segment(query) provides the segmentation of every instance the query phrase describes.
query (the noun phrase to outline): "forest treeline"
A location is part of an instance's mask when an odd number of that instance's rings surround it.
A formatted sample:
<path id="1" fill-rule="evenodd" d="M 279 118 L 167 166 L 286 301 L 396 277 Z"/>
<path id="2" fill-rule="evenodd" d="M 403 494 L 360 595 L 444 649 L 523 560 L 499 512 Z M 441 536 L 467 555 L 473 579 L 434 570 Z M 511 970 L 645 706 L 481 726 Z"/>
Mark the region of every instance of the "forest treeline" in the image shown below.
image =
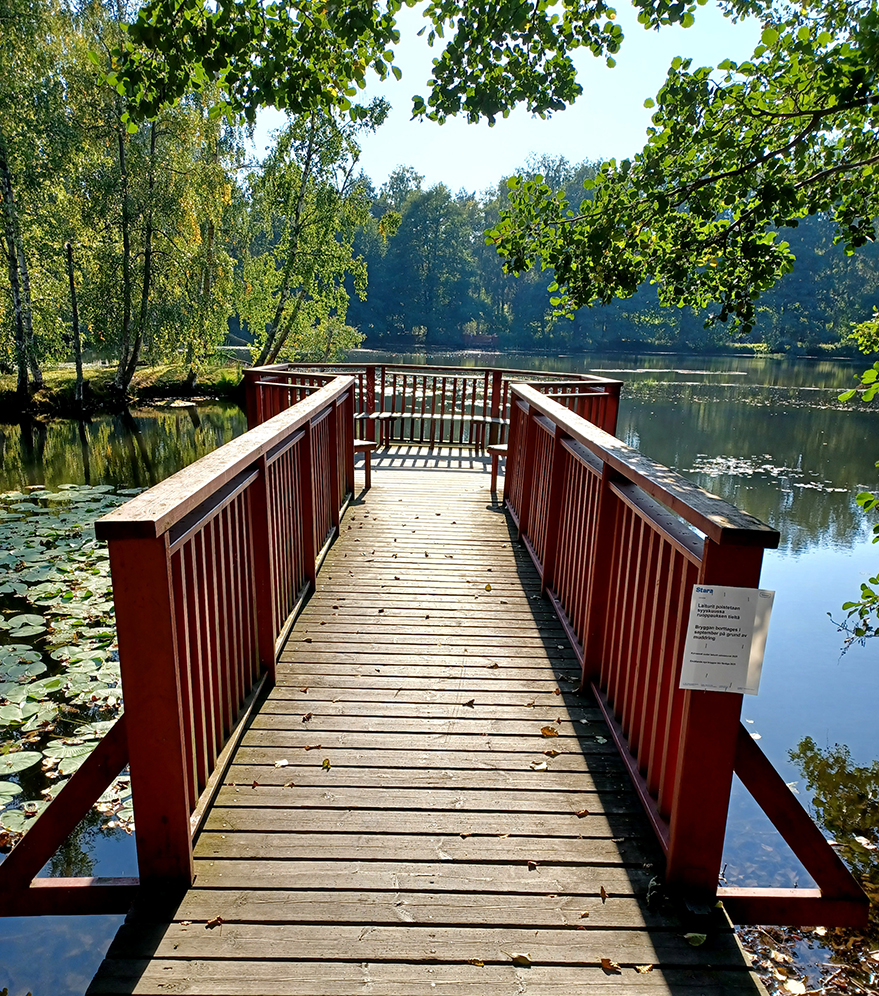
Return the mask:
<path id="1" fill-rule="evenodd" d="M 206 86 L 148 122 L 132 123 L 122 87 L 113 88 L 113 50 L 136 7 L 88 0 L 73 6 L 50 0 L 0 0 L 0 369 L 16 373 L 21 394 L 40 386 L 46 364 L 99 357 L 116 365 L 115 388 L 124 397 L 138 362 L 174 359 L 188 364 L 192 380 L 226 340 L 251 343 L 253 361 L 333 358 L 352 346 L 455 348 L 494 345 L 499 349 L 714 349 L 731 344 L 724 325 L 704 326 L 708 313 L 659 307 L 649 287 L 626 300 L 577 312 L 573 319 L 552 313 L 549 270 L 509 276 L 484 233 L 495 225 L 509 191 L 502 163 L 495 188 L 478 193 L 425 185 L 422 176 L 403 164 L 378 187 L 360 169 L 358 140 L 365 130 L 380 128 L 389 107 L 377 99 L 353 121 L 324 111 L 289 119 L 262 160 L 255 161 L 246 124 L 220 114 L 218 96 Z M 879 256 L 872 246 L 850 258 L 832 240 L 828 221 L 815 215 L 802 222 L 789 238 L 797 257 L 796 269 L 759 300 L 755 339 L 776 350 L 809 351 L 844 342 L 852 322 L 867 318 L 878 299 Z M 519 173 L 544 176 L 576 211 L 599 164 L 536 156 Z"/>

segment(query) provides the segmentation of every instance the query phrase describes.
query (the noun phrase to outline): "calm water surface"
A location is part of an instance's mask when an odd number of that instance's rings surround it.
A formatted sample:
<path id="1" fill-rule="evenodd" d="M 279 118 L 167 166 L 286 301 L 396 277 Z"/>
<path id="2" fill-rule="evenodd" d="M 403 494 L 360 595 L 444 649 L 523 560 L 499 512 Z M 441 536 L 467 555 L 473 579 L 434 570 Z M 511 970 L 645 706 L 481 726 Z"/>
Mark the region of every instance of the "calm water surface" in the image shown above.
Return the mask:
<path id="1" fill-rule="evenodd" d="M 857 593 L 861 581 L 879 571 L 879 547 L 870 544 L 870 526 L 853 499 L 858 490 L 878 487 L 879 413 L 838 404 L 835 396 L 850 386 L 863 361 L 797 361 L 727 357 L 633 356 L 541 357 L 458 354 L 454 356 L 397 355 L 360 351 L 355 358 L 596 373 L 625 380 L 618 432 L 626 442 L 770 523 L 781 532 L 781 548 L 765 555 L 762 584 L 777 591 L 759 697 L 745 697 L 744 716 L 772 762 L 808 803 L 802 772 L 787 757 L 806 735 L 820 747 L 846 744 L 857 764 L 868 765 L 879 756 L 876 703 L 879 698 L 879 646 L 854 647 L 842 655 L 842 638 L 826 613 L 840 618 L 840 604 Z M 137 410 L 132 419 L 98 418 L 83 428 L 72 422 L 0 427 L 0 491 L 33 484 L 106 483 L 125 487 L 150 485 L 245 430 L 244 417 L 236 407 L 211 403 L 192 408 L 159 407 Z M 35 996 L 77 996 L 83 992 L 121 918 L 0 920 L 0 987 L 9 986 L 11 996 L 31 990 Z M 734 793 L 725 858 L 729 883 L 780 887 L 808 881 L 791 854 L 741 790 Z M 94 855 L 96 874 L 133 873 L 131 847 L 123 844 Z"/>

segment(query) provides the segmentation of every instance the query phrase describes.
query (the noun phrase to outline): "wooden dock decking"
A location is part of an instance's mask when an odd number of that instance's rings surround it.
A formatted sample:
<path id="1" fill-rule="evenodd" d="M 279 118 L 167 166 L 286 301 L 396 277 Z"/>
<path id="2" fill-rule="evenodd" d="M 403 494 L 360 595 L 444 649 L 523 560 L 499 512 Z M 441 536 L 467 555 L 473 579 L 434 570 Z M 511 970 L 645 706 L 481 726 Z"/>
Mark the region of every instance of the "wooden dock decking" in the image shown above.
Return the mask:
<path id="1" fill-rule="evenodd" d="M 373 487 L 349 508 L 319 576 L 317 590 L 296 622 L 278 666 L 277 681 L 237 748 L 195 848 L 196 880 L 168 922 L 135 911 L 120 931 L 88 992 L 97 993 L 286 994 L 291 996 L 567 994 L 593 988 L 605 994 L 765 994 L 720 912 L 695 919 L 649 888 L 662 857 L 597 707 L 572 693 L 580 674 L 577 660 L 540 588 L 538 575 L 488 486 L 487 460 L 471 452 L 395 447 L 373 458 Z"/>

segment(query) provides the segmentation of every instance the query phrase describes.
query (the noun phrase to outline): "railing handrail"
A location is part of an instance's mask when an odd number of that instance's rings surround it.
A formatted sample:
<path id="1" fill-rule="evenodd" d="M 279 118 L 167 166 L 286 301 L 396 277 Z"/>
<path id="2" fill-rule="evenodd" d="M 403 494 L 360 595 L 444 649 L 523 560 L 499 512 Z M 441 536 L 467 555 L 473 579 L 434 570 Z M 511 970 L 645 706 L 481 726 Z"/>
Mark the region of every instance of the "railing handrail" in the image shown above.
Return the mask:
<path id="1" fill-rule="evenodd" d="M 716 542 L 758 546 L 769 549 L 777 548 L 780 538 L 779 532 L 748 513 L 743 511 L 626 444 L 526 384 L 512 383 L 512 393 L 561 427 L 565 433 L 588 449 L 598 458 Z"/>
<path id="2" fill-rule="evenodd" d="M 339 376 L 295 406 L 284 411 L 196 461 L 95 522 L 96 537 L 105 540 L 138 537 L 157 538 L 166 532 L 264 454 L 347 392 L 354 382 L 354 377 Z"/>
<path id="3" fill-rule="evenodd" d="M 432 372 L 445 371 L 463 376 L 482 377 L 486 371 L 491 373 L 498 372 L 510 376 L 521 375 L 524 381 L 544 377 L 560 378 L 560 382 L 567 380 L 573 383 L 589 382 L 598 384 L 621 385 L 623 381 L 585 373 L 580 374 L 567 371 L 528 370 L 487 365 L 476 367 L 467 367 L 448 365 L 411 364 L 364 360 L 365 361 L 288 362 L 259 367 L 246 368 L 244 372 L 246 376 L 262 375 L 282 373 L 286 370 L 301 371 L 323 367 L 359 370 L 369 366 L 380 367 L 390 370 L 413 372 Z"/>

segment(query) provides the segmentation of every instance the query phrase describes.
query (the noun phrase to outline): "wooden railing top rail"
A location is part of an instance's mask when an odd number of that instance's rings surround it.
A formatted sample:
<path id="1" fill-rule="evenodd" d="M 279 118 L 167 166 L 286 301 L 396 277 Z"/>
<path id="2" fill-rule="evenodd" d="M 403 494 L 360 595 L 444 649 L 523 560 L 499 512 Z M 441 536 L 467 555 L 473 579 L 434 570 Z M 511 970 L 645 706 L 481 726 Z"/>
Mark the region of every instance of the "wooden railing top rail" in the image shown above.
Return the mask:
<path id="1" fill-rule="evenodd" d="M 290 434 L 344 394 L 354 382 L 354 378 L 341 376 L 336 378 L 303 401 L 205 456 L 97 521 L 95 527 L 97 538 L 105 540 L 136 537 L 155 538 L 165 533 L 279 443 L 287 440 Z"/>
<path id="2" fill-rule="evenodd" d="M 774 549 L 779 545 L 779 533 L 756 518 L 696 485 L 663 465 L 646 457 L 614 436 L 600 429 L 527 384 L 513 383 L 512 391 L 532 408 L 549 418 L 606 464 L 637 485 L 646 493 L 673 511 L 718 544 L 730 543 Z"/>
<path id="3" fill-rule="evenodd" d="M 551 376 L 554 382 L 566 382 L 575 383 L 592 382 L 596 384 L 621 384 L 621 381 L 592 374 L 579 374 L 566 371 L 560 372 L 487 366 L 473 367 L 464 367 L 449 365 L 433 365 L 414 363 L 391 363 L 383 361 L 359 361 L 295 363 L 282 363 L 261 367 L 252 367 L 245 370 L 247 376 L 278 374 L 286 370 L 299 371 L 318 370 L 323 367 L 359 370 L 369 366 L 383 367 L 389 370 L 432 373 L 437 372 L 454 373 L 460 376 L 482 377 L 486 371 L 493 372 L 498 371 L 507 376 L 520 375 L 525 382 Z"/>

